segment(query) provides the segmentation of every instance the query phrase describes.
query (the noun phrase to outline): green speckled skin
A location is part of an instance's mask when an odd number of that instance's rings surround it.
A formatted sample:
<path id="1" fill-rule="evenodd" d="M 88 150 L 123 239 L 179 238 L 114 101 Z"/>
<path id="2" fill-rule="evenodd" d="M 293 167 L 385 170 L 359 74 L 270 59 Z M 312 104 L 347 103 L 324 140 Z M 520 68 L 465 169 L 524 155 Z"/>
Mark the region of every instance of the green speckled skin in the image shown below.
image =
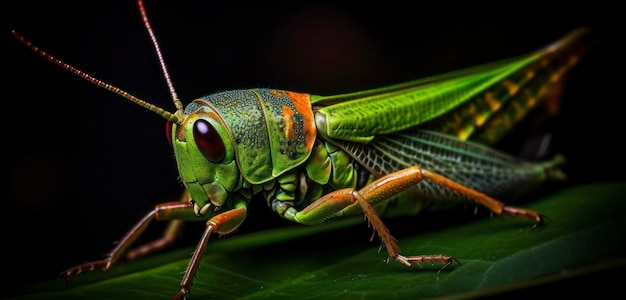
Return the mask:
<path id="1" fill-rule="evenodd" d="M 306 143 L 307 137 L 303 128 L 313 127 L 311 120 L 307 120 L 300 114 L 292 99 L 280 91 L 267 89 L 256 89 L 252 90 L 236 90 L 209 95 L 194 101 L 186 107 L 185 114 L 191 114 L 206 107 L 210 107 L 220 116 L 231 135 L 235 145 L 236 155 L 242 174 L 247 181 L 254 184 L 266 182 L 299 165 L 307 159 L 311 150 Z M 285 128 L 284 107 L 289 107 L 294 114 L 290 119 L 295 138 L 289 138 Z"/>

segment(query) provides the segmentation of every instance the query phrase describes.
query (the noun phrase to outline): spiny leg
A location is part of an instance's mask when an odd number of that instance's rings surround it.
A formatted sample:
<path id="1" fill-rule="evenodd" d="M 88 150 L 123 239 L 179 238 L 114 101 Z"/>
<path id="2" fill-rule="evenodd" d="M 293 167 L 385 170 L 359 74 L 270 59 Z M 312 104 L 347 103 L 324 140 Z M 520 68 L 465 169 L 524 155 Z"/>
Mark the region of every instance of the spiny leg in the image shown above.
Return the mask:
<path id="1" fill-rule="evenodd" d="M 507 206 L 500 202 L 484 194 L 438 174 L 414 166 L 382 177 L 359 190 L 349 188 L 335 191 L 327 194 L 300 211 L 290 208 L 285 211 L 284 217 L 293 221 L 304 224 L 315 225 L 334 216 L 343 210 L 354 205 L 359 205 L 370 223 L 375 229 L 385 246 L 391 258 L 406 266 L 427 262 L 438 262 L 444 265 L 441 270 L 451 265 L 457 259 L 446 255 L 429 255 L 407 256 L 401 255 L 397 243 L 372 206 L 391 199 L 397 194 L 415 186 L 423 180 L 427 179 L 441 186 L 456 192 L 487 208 L 497 215 L 507 214 L 512 216 L 529 218 L 535 221 L 534 228 L 543 222 L 543 218 L 539 213 L 525 209 Z"/>
<path id="2" fill-rule="evenodd" d="M 501 215 L 505 214 L 514 217 L 521 217 L 534 220 L 533 228 L 537 227 L 543 223 L 544 216 L 539 213 L 538 212 L 517 207 L 509 206 L 484 194 L 443 176 L 429 171 L 420 169 L 416 167 L 405 169 L 406 170 L 417 168 L 421 173 L 420 178 L 424 178 L 430 180 L 443 187 L 450 189 L 487 208 L 497 215 Z"/>
<path id="3" fill-rule="evenodd" d="M 384 193 L 377 195 L 375 190 L 365 190 L 365 188 L 358 191 L 354 190 L 350 193 L 353 198 L 361 207 L 365 215 L 376 231 L 387 249 L 388 255 L 400 263 L 408 267 L 410 267 L 413 263 L 419 265 L 420 263 L 427 262 L 431 263 L 436 262 L 442 263 L 443 267 L 439 271 L 444 269 L 451 265 L 454 261 L 459 262 L 454 257 L 443 255 L 430 255 L 404 256 L 400 254 L 400 250 L 398 244 L 382 221 L 369 201 L 370 201 L 379 196 L 384 196 Z M 380 189 L 381 185 L 376 187 Z"/>

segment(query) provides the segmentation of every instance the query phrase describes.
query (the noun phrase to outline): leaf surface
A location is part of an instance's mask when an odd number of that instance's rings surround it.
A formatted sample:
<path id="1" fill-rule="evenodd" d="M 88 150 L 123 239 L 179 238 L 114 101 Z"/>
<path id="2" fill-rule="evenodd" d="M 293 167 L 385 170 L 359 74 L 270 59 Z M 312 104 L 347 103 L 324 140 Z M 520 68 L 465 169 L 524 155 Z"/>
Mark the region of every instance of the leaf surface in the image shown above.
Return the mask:
<path id="1" fill-rule="evenodd" d="M 472 221 L 456 222 L 453 227 L 445 225 L 455 214 L 436 214 L 431 217 L 400 218 L 388 221 L 387 225 L 395 236 L 404 255 L 445 254 L 455 256 L 461 263 L 439 272 L 440 265 L 406 268 L 392 261 L 385 263 L 387 255 L 384 249 L 379 252 L 379 241 L 375 238 L 373 243 L 367 240 L 371 231 L 361 217 L 314 227 L 293 226 L 267 231 L 211 239 L 192 289 L 191 299 L 254 299 L 258 298 L 291 299 L 359 298 L 363 299 L 472 298 L 523 292 L 561 282 L 576 283 L 576 278 L 592 278 L 597 274 L 615 273 L 626 268 L 624 233 L 626 229 L 626 184 L 622 182 L 594 184 L 568 188 L 522 206 L 542 213 L 550 217 L 545 225 L 532 231 L 530 222 L 510 217 L 479 218 Z M 193 248 L 183 248 L 116 265 L 107 273 L 97 271 L 75 277 L 67 288 L 60 278 L 16 288 L 8 293 L 14 299 L 168 299 L 176 292 Z M 463 214 L 472 215 L 471 209 L 464 209 Z"/>

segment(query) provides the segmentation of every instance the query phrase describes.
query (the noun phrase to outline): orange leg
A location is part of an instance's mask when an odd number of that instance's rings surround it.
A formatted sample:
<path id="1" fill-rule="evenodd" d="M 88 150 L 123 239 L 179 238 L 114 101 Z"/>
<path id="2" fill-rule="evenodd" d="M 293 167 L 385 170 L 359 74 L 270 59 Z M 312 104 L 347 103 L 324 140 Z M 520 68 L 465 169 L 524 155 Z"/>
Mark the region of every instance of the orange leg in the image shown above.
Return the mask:
<path id="1" fill-rule="evenodd" d="M 134 258 L 160 249 L 173 241 L 176 233 L 180 230 L 183 220 L 193 220 L 197 221 L 199 217 L 194 213 L 193 206 L 189 203 L 186 192 L 183 201 L 160 204 L 137 223 L 117 244 L 103 259 L 78 265 L 68 269 L 61 274 L 67 282 L 75 275 L 88 271 L 99 269 L 106 272 L 125 252 L 128 257 Z M 189 292 L 192 286 L 193 279 L 205 251 L 211 233 L 226 234 L 231 232 L 238 228 L 245 218 L 247 209 L 244 200 L 238 202 L 235 208 L 213 216 L 206 223 L 206 228 L 201 239 L 194 252 L 180 284 L 180 289 L 173 299 L 183 299 Z M 154 220 L 170 220 L 171 222 L 163 238 L 127 252 L 132 243 L 146 230 L 150 222 Z"/>
<path id="2" fill-rule="evenodd" d="M 186 217 L 181 219 L 197 218 L 194 213 L 193 208 L 187 201 L 184 202 L 171 202 L 158 205 L 155 209 L 142 218 L 138 223 L 121 238 L 113 249 L 107 253 L 103 259 L 77 265 L 64 271 L 61 274 L 67 282 L 75 275 L 88 271 L 99 269 L 103 271 L 108 271 L 111 266 L 119 260 L 119 259 L 146 229 L 153 219 L 161 220 L 173 220 L 166 232 L 164 238 L 151 243 L 128 252 L 127 256 L 134 258 L 144 254 L 158 250 L 166 246 L 173 238 L 182 225 L 182 220 L 175 220 L 185 215 Z"/>
<path id="3" fill-rule="evenodd" d="M 178 219 L 171 220 L 162 237 L 162 238 L 153 241 L 133 249 L 128 250 L 126 254 L 126 259 L 132 260 L 157 252 L 174 243 L 179 234 L 182 230 L 185 221 Z M 157 220 L 162 220 L 175 217 L 170 215 L 166 215 L 163 211 L 168 209 L 166 207 L 159 206 L 155 209 L 162 212 L 157 215 Z M 189 194 L 186 190 L 179 201 L 179 202 L 188 205 L 189 201 Z"/>
<path id="4" fill-rule="evenodd" d="M 180 284 L 180 291 L 171 299 L 185 299 L 185 297 L 189 292 L 192 286 L 193 280 L 205 251 L 211 233 L 215 232 L 222 235 L 227 234 L 235 230 L 244 220 L 247 212 L 245 205 L 241 205 L 240 207 L 230 210 L 212 217 L 206 224 L 206 228 L 192 256 L 192 258 Z"/>
<path id="5" fill-rule="evenodd" d="M 399 193 L 413 187 L 425 179 L 456 192 L 487 208 L 497 215 L 507 214 L 511 216 L 529 218 L 535 221 L 534 228 L 543 222 L 543 217 L 537 212 L 509 206 L 486 195 L 440 175 L 415 166 L 388 175 L 380 178 L 359 190 L 349 188 L 335 191 L 324 196 L 311 204 L 301 211 L 290 208 L 286 210 L 284 217 L 301 224 L 316 225 L 326 219 L 333 217 L 335 214 L 352 205 L 359 205 L 370 223 L 372 224 L 385 246 L 391 258 L 406 266 L 427 262 L 438 262 L 443 264 L 443 270 L 457 260 L 452 257 L 445 255 L 430 255 L 402 256 L 396 241 L 375 211 L 373 205 L 389 200 Z"/>

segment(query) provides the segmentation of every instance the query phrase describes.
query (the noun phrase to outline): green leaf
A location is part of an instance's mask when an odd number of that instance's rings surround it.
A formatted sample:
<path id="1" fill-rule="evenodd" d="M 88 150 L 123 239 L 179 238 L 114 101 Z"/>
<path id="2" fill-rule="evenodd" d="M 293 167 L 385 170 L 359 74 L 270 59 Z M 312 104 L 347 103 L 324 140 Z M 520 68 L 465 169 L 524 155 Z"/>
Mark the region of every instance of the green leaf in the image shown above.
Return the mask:
<path id="1" fill-rule="evenodd" d="M 626 231 L 625 203 L 626 184 L 619 182 L 581 186 L 567 189 L 523 206 L 541 212 L 550 218 L 545 225 L 532 231 L 530 222 L 512 217 L 492 218 L 473 217 L 473 221 L 454 221 L 460 214 L 449 212 L 388 220 L 387 225 L 398 241 L 404 255 L 445 254 L 455 256 L 461 263 L 439 272 L 441 265 L 407 268 L 393 261 L 385 263 L 387 255 L 384 249 L 378 252 L 379 241 L 368 242 L 371 231 L 361 217 L 317 227 L 291 226 L 269 231 L 211 239 L 191 293 L 191 299 L 222 298 L 322 299 L 333 298 L 389 299 L 440 298 L 473 298 L 524 292 L 535 287 L 548 287 L 559 282 L 577 283 L 576 278 L 623 269 L 626 265 L 624 235 Z M 168 299 L 175 293 L 193 248 L 184 248 L 117 265 L 106 273 L 97 271 L 77 276 L 67 288 L 60 278 L 18 288 L 11 292 L 11 299 Z M 470 209 L 460 209 L 463 215 L 473 216 Z"/>

